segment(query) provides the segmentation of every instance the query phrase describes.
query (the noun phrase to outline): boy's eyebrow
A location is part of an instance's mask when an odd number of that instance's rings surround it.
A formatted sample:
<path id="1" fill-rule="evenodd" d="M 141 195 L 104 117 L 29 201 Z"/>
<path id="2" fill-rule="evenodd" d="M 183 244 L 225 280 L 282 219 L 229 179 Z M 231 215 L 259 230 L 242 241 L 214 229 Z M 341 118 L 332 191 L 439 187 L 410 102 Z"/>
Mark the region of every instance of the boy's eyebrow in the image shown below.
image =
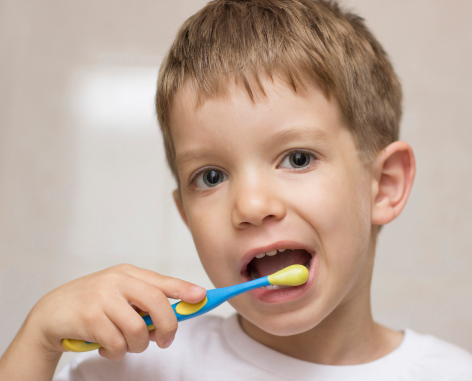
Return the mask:
<path id="1" fill-rule="evenodd" d="M 212 151 L 203 150 L 203 151 L 197 150 L 199 151 L 192 151 L 184 152 L 183 154 L 177 155 L 176 160 L 177 167 L 178 167 L 190 161 L 207 157 L 211 155 Z"/>
<path id="2" fill-rule="evenodd" d="M 329 139 L 330 135 L 325 131 L 311 127 L 295 129 L 288 129 L 280 131 L 271 136 L 265 144 L 270 147 L 278 145 L 288 141 L 299 139 L 308 139 L 323 140 L 325 141 Z M 185 163 L 210 156 L 215 152 L 211 150 L 197 150 L 195 151 L 188 151 L 181 154 L 177 155 L 176 160 L 177 167 L 181 166 Z"/>
<path id="3" fill-rule="evenodd" d="M 304 128 L 290 129 L 280 131 L 271 136 L 267 144 L 270 146 L 279 144 L 288 141 L 299 139 L 329 140 L 328 139 L 330 135 L 326 131 L 318 129 L 311 127 Z"/>

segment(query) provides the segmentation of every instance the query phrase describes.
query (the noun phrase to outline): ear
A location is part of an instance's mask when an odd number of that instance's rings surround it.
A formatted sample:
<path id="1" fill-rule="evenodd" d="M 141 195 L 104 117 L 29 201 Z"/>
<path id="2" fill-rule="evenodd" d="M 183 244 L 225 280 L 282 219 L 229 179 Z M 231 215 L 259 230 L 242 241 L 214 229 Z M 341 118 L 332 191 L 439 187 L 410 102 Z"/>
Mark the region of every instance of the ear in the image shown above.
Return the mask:
<path id="1" fill-rule="evenodd" d="M 182 202 L 180 195 L 180 193 L 178 189 L 177 189 L 173 191 L 173 195 L 174 201 L 177 207 L 181 217 L 186 225 L 188 226 L 188 221 Z"/>
<path id="2" fill-rule="evenodd" d="M 373 197 L 372 220 L 372 224 L 377 225 L 384 225 L 390 222 L 398 216 L 403 209 L 406 203 L 410 193 L 416 171 L 414 155 L 411 146 L 404 142 L 400 141 L 396 141 L 385 148 L 374 161 Z"/>

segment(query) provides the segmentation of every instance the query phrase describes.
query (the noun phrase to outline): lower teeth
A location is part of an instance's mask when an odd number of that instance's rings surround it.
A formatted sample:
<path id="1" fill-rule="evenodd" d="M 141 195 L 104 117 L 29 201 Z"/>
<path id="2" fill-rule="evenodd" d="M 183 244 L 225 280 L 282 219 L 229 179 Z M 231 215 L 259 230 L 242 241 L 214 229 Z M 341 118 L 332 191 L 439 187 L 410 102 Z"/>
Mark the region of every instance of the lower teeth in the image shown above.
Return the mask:
<path id="1" fill-rule="evenodd" d="M 292 286 L 276 285 L 268 285 L 270 286 L 266 286 L 263 288 L 270 290 L 282 289 L 286 288 L 290 288 Z"/>

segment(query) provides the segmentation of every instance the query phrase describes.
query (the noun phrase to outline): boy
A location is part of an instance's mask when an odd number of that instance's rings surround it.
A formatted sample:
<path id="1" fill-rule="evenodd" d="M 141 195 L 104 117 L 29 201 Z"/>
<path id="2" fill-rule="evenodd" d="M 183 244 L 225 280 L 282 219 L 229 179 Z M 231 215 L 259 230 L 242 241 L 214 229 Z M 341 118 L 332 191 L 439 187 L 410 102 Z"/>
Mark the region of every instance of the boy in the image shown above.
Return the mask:
<path id="1" fill-rule="evenodd" d="M 110 362 L 93 353 L 84 354 L 58 375 L 57 380 L 411 380 L 472 380 L 472 356 L 453 345 L 408 330 L 397 332 L 373 322 L 370 307 L 370 286 L 378 229 L 401 213 L 410 192 L 415 172 L 414 154 L 408 144 L 398 141 L 401 95 L 400 85 L 383 50 L 358 17 L 341 11 L 335 3 L 321 0 L 215 0 L 184 24 L 161 69 L 156 104 L 170 166 L 179 185 L 174 194 L 175 202 L 194 239 L 201 260 L 215 287 L 224 287 L 262 276 L 294 263 L 305 265 L 311 274 L 306 284 L 292 288 L 254 290 L 230 300 L 238 314 L 228 319 L 204 316 L 181 323 L 176 341 L 172 344 L 178 323 L 166 297 L 195 303 L 203 299 L 206 291 L 197 286 L 128 265 L 118 266 L 75 280 L 46 295 L 34 307 L 0 363 L 1 380 L 51 380 L 62 351 L 61 338 L 72 338 L 101 343 L 100 355 L 119 363 Z M 148 311 L 157 329 L 149 333 L 136 310 Z M 158 342 L 145 353 L 150 340 Z"/>

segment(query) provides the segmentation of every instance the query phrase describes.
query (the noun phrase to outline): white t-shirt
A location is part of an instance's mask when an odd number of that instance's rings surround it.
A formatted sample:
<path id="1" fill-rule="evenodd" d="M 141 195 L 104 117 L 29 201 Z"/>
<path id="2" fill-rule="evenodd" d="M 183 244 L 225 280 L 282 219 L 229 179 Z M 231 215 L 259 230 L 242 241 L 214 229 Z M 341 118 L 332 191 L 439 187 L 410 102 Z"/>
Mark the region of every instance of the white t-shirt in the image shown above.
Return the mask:
<path id="1" fill-rule="evenodd" d="M 365 364 L 350 366 L 336 366 L 316 364 L 299 360 L 270 349 L 249 337 L 240 327 L 236 314 L 227 319 L 214 316 L 205 315 L 181 323 L 174 341 L 169 349 L 160 349 L 152 342 L 145 352 L 137 354 L 128 353 L 120 362 L 113 362 L 99 356 L 97 351 L 82 354 L 77 357 L 56 376 L 55 381 L 156 381 L 160 380 L 173 381 L 223 381 L 241 380 L 274 381 L 284 380 L 303 381 L 307 380 L 326 381 L 420 381 L 472 381 L 472 355 L 460 348 L 429 335 L 423 335 L 407 329 L 401 345 L 395 350 L 381 359 Z"/>

